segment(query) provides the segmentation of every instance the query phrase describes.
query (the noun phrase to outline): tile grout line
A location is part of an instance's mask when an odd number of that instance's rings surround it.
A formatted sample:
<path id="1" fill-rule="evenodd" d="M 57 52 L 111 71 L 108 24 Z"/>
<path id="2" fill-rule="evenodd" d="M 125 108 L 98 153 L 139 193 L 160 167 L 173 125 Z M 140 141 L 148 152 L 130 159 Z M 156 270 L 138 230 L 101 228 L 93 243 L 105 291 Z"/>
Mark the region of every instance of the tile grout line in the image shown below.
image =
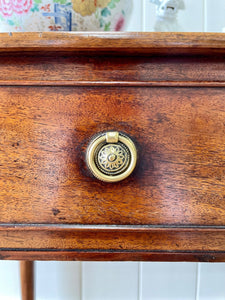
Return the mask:
<path id="1" fill-rule="evenodd" d="M 143 264 L 144 263 L 140 262 L 138 264 L 138 300 L 142 300 L 142 270 Z"/>
<path id="2" fill-rule="evenodd" d="M 197 263 L 196 270 L 196 287 L 195 300 L 200 300 L 200 295 L 199 297 L 200 289 L 200 266 L 201 268 L 200 263 Z"/>

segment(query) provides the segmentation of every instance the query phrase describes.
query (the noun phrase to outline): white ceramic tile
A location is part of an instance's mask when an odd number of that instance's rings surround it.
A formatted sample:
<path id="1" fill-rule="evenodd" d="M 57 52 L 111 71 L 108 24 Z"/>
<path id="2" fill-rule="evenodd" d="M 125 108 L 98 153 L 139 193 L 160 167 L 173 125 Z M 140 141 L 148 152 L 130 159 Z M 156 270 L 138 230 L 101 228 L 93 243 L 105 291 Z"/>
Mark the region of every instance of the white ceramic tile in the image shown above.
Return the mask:
<path id="1" fill-rule="evenodd" d="M 144 21 L 144 31 L 145 31 L 149 32 L 154 31 L 154 26 L 156 19 L 156 15 L 155 10 L 156 12 L 156 6 L 154 4 L 150 3 L 150 0 L 144 0 L 144 17 L 143 15 Z"/>
<path id="2" fill-rule="evenodd" d="M 221 32 L 223 27 L 225 28 L 225 0 L 205 0 L 206 4 L 206 31 L 211 32 Z"/>
<path id="3" fill-rule="evenodd" d="M 80 279 L 80 262 L 35 262 L 35 271 L 36 281 L 35 279 L 36 300 L 80 300 L 81 293 L 80 292 L 80 288 L 81 284 Z"/>
<path id="4" fill-rule="evenodd" d="M 142 270 L 142 300 L 160 300 L 195 300 L 196 290 L 196 276 L 197 272 L 196 263 L 170 263 L 154 262 L 152 263 L 143 263 Z"/>
<path id="5" fill-rule="evenodd" d="M 138 300 L 138 263 L 132 262 L 84 262 L 83 265 L 83 300 Z"/>
<path id="6" fill-rule="evenodd" d="M 204 0 L 184 0 L 185 4 L 185 10 L 181 11 L 179 11 L 178 16 L 178 20 L 180 25 L 182 29 L 182 31 L 189 32 L 200 32 L 204 30 Z M 147 31 L 154 31 L 154 26 L 156 18 L 155 11 L 156 11 L 156 7 L 154 4 L 150 3 L 150 0 L 145 0 L 144 10 L 145 18 L 145 26 L 144 30 Z M 211 1 L 213 0 L 208 0 Z"/>
<path id="7" fill-rule="evenodd" d="M 19 263 L 16 261 L 0 261 L 0 299 L 5 300 L 17 300 L 21 299 L 20 290 L 20 286 L 19 267 Z"/>
<path id="8" fill-rule="evenodd" d="M 200 32 L 204 31 L 204 0 L 184 0 L 185 2 L 185 6 L 186 6 L 185 10 L 179 12 L 178 19 L 183 29 L 183 31 L 190 32 Z"/>
<path id="9" fill-rule="evenodd" d="M 202 263 L 200 264 L 199 273 L 199 287 L 198 296 L 196 300 L 224 300 L 225 298 L 225 263 Z"/>
<path id="10" fill-rule="evenodd" d="M 143 4 L 145 0 L 133 0 L 133 2 L 132 13 L 127 27 L 126 30 L 127 31 L 133 32 L 138 31 L 143 31 Z"/>

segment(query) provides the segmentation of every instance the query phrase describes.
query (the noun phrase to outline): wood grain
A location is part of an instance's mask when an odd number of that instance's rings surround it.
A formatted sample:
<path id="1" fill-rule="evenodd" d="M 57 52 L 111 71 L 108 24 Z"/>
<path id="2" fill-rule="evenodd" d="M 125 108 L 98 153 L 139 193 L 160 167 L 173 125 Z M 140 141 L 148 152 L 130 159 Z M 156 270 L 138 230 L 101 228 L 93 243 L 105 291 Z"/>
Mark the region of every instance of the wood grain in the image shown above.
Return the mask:
<path id="1" fill-rule="evenodd" d="M 225 85 L 225 73 L 224 75 L 225 64 L 224 57 L 220 56 L 213 57 L 193 55 L 191 57 L 186 55 L 147 56 L 143 57 L 142 55 L 129 57 L 117 56 L 113 56 L 101 55 L 97 56 L 91 55 L 86 56 L 82 55 L 60 54 L 49 53 L 41 54 L 31 53 L 23 54 L 8 53 L 0 55 L 0 85 L 29 85 L 78 86 L 182 86 L 188 86 Z"/>
<path id="2" fill-rule="evenodd" d="M 175 227 L 177 228 L 120 226 L 113 227 L 105 226 L 91 226 L 55 225 L 29 226 L 19 225 L 6 227 L 2 225 L 0 228 L 0 259 L 24 259 L 47 260 L 134 260 L 194 261 L 223 261 L 225 257 L 224 247 L 225 239 L 225 228 L 214 228 L 210 227 L 206 228 L 188 228 Z M 9 248 L 2 248 L 7 246 Z"/>
<path id="3" fill-rule="evenodd" d="M 62 223 L 85 224 L 128 224 L 225 225 L 224 193 L 225 187 L 224 177 L 225 173 L 224 164 L 225 132 L 224 88 L 128 88 L 105 88 L 37 87 L 1 87 L 0 91 L 1 133 L 0 141 L 4 147 L 1 151 L 1 178 L 0 183 L 1 223 Z M 111 184 L 103 183 L 91 177 L 86 168 L 85 159 L 85 151 L 90 138 L 98 132 L 112 129 L 125 132 L 135 139 L 139 150 L 139 164 L 131 177 L 119 183 Z"/>
<path id="4" fill-rule="evenodd" d="M 179 262 L 177 261 L 188 262 L 225 262 L 225 252 L 210 252 L 206 251 L 202 252 L 197 252 L 193 251 L 189 252 L 165 251 L 154 251 L 156 252 L 146 251 L 143 252 L 139 251 L 130 251 L 122 252 L 121 250 L 115 251 L 82 251 L 83 250 L 75 251 L 69 251 L 63 250 L 57 251 L 45 251 L 47 250 L 39 251 L 40 250 L 35 251 L 29 250 L 30 251 L 6 250 L 1 250 L 0 258 L 5 260 L 26 259 L 44 260 L 48 261 L 52 260 L 67 261 L 163 261 L 168 262 L 172 261 Z"/>
<path id="5" fill-rule="evenodd" d="M 20 264 L 20 270 L 21 288 L 21 299 L 24 300 L 33 300 L 34 298 L 34 262 L 32 261 L 21 261 Z"/>
<path id="6" fill-rule="evenodd" d="M 156 32 L 152 33 L 138 32 L 134 33 L 102 32 L 79 32 L 67 33 L 63 32 L 23 33 L 20 32 L 16 33 L 0 33 L 0 52 L 18 52 L 30 51 L 34 52 L 39 51 L 46 52 L 44 51 L 66 52 L 107 53 L 142 54 L 197 54 L 203 54 L 214 55 L 218 53 L 224 53 L 225 45 L 225 38 L 223 33 L 162 33 Z"/>
<path id="7" fill-rule="evenodd" d="M 224 36 L 220 34 L 122 34 L 59 33 L 25 34 L 0 34 L 0 169 L 0 252 L 3 259 L 74 259 L 187 260 L 221 261 L 225 259 L 225 153 L 225 109 Z M 99 131 L 118 130 L 131 136 L 137 145 L 139 158 L 137 168 L 131 176 L 122 182 L 112 184 L 100 182 L 91 176 L 85 164 L 85 152 L 91 137 Z"/>
<path id="8" fill-rule="evenodd" d="M 225 228 L 192 228 L 188 227 L 184 228 L 180 227 L 141 227 L 123 226 L 111 228 L 106 226 L 92 227 L 93 226 L 85 227 L 80 226 L 74 227 L 69 225 L 65 226 L 59 225 L 41 227 L 43 226 L 16 226 L 13 228 L 5 228 L 1 226 L 0 235 L 0 250 L 11 250 L 42 251 L 46 250 L 51 251 L 71 251 L 76 253 L 80 251 L 93 252 L 116 252 L 120 251 L 125 253 L 130 251 L 145 252 L 164 252 L 169 251 L 195 253 L 193 252 L 201 253 L 205 251 L 212 252 L 218 252 L 220 253 L 224 251 L 225 235 Z"/>

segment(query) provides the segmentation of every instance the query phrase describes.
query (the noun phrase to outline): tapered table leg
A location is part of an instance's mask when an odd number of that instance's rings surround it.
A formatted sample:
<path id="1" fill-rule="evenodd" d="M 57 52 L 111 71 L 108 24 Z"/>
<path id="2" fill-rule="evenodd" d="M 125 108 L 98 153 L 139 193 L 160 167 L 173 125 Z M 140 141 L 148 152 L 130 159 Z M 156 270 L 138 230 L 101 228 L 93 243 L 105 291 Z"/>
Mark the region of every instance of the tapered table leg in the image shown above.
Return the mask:
<path id="1" fill-rule="evenodd" d="M 34 262 L 32 261 L 21 261 L 20 264 L 20 272 L 21 284 L 21 288 L 22 300 L 34 300 Z"/>

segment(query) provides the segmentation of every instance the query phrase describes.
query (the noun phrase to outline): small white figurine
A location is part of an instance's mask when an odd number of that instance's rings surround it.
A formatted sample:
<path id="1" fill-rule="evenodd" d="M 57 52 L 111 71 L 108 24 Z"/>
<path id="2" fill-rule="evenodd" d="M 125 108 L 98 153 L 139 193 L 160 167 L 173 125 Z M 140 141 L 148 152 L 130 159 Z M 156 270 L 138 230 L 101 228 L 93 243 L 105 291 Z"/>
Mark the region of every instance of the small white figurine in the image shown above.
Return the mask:
<path id="1" fill-rule="evenodd" d="M 184 0 L 151 0 L 149 1 L 157 5 L 156 14 L 157 15 L 156 22 L 154 28 L 155 31 L 166 32 L 170 31 L 173 32 L 182 31 L 182 30 L 177 20 L 177 14 L 179 10 L 184 10 L 185 8 Z"/>

